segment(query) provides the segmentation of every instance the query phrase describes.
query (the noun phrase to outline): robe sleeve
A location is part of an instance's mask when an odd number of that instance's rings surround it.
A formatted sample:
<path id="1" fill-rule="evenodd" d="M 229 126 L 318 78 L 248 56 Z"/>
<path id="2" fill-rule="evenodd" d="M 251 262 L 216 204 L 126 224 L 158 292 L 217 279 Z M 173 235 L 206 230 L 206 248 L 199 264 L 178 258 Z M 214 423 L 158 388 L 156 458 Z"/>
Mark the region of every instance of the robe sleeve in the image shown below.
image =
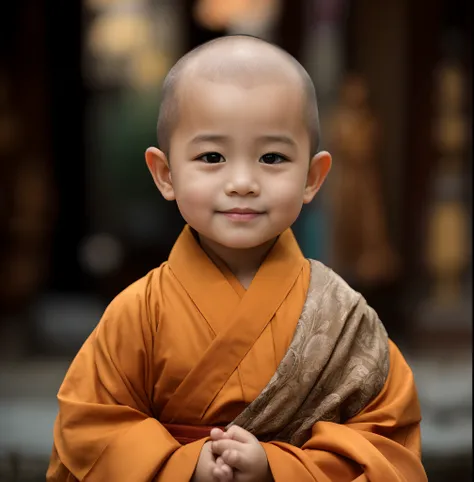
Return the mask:
<path id="1" fill-rule="evenodd" d="M 100 322 L 85 343 L 70 366 L 58 394 L 59 411 L 54 428 L 54 446 L 47 474 L 47 482 L 99 481 L 129 482 L 191 480 L 203 443 L 204 439 L 182 447 L 153 416 L 151 400 L 153 391 L 153 330 L 149 320 L 148 303 L 144 300 L 143 292 L 131 286 L 109 305 Z"/>
<path id="2" fill-rule="evenodd" d="M 421 416 L 418 398 L 412 372 L 396 346 L 390 340 L 390 369 L 385 385 L 377 397 L 358 414 L 343 425 L 330 422 L 318 422 L 313 426 L 311 438 L 300 448 L 281 442 L 272 442 L 263 444 L 275 482 L 285 482 L 289 480 L 305 482 L 426 482 L 427 478 L 421 460 L 420 424 Z"/>

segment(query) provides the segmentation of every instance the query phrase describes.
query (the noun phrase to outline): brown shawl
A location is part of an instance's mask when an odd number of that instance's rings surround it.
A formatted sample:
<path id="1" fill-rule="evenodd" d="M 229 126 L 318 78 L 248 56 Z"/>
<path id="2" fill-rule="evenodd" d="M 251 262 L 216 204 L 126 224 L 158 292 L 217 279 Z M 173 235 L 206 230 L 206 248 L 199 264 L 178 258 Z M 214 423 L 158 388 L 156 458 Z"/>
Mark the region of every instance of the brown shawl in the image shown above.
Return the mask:
<path id="1" fill-rule="evenodd" d="M 339 276 L 319 262 L 311 261 L 311 277 L 306 301 L 291 344 L 273 377 L 261 393 L 230 425 L 238 425 L 254 434 L 262 441 L 284 441 L 300 447 L 310 438 L 312 425 L 321 420 L 343 423 L 363 409 L 381 390 L 388 375 L 389 365 L 388 336 L 375 311 L 369 307 L 361 295 L 349 287 Z"/>

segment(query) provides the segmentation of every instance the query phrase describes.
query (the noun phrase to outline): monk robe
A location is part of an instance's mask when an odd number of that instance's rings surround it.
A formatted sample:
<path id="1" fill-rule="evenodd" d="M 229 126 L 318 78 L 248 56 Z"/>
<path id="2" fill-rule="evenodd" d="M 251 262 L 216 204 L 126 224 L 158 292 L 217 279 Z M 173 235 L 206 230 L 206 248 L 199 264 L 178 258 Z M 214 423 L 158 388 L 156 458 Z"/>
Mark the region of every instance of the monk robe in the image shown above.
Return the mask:
<path id="1" fill-rule="evenodd" d="M 71 364 L 58 394 L 59 412 L 54 429 L 54 444 L 47 481 L 190 481 L 206 438 L 202 437 L 182 446 L 170 433 L 172 426 L 224 426 L 235 422 L 255 434 L 262 441 L 275 482 L 369 481 L 406 482 L 427 480 L 420 459 L 420 410 L 412 373 L 395 345 L 383 336 L 383 329 L 361 298 L 326 268 L 304 258 L 290 230 L 282 234 L 266 258 L 247 292 L 230 272 L 216 267 L 201 249 L 190 228 L 186 227 L 172 250 L 168 261 L 122 292 L 109 305 L 99 323 Z"/>

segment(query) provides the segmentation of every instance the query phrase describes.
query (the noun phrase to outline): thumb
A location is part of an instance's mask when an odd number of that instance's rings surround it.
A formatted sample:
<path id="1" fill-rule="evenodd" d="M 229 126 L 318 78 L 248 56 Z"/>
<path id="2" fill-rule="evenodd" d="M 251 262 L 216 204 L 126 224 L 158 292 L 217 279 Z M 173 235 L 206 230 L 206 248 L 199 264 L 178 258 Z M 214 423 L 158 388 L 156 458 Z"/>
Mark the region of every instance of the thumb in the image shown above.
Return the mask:
<path id="1" fill-rule="evenodd" d="M 224 439 L 228 439 L 232 438 L 228 435 L 228 433 L 218 428 L 213 428 L 210 433 L 210 436 L 213 441 L 215 441 Z"/>
<path id="2" fill-rule="evenodd" d="M 243 443 L 248 443 L 252 442 L 256 440 L 256 437 L 252 434 L 246 430 L 241 427 L 236 425 L 232 425 L 227 431 L 226 433 L 234 440 Z"/>

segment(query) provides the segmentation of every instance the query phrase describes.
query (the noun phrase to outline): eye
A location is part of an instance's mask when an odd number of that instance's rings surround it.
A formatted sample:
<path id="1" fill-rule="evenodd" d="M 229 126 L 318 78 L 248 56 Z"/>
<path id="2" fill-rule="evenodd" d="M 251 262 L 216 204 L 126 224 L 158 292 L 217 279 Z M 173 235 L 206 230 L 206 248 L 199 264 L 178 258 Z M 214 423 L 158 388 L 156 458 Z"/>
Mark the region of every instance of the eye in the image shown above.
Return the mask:
<path id="1" fill-rule="evenodd" d="M 267 154 L 266 154 L 261 157 L 259 162 L 261 162 L 265 164 L 271 164 L 269 165 L 284 163 L 282 162 L 286 162 L 289 160 L 284 156 L 279 154 L 273 153 L 269 153 Z"/>
<path id="2" fill-rule="evenodd" d="M 200 160 L 206 163 L 211 164 L 215 164 L 225 162 L 225 161 L 224 157 L 220 154 L 216 152 L 211 152 L 209 153 L 203 154 L 196 158 L 196 160 Z"/>

